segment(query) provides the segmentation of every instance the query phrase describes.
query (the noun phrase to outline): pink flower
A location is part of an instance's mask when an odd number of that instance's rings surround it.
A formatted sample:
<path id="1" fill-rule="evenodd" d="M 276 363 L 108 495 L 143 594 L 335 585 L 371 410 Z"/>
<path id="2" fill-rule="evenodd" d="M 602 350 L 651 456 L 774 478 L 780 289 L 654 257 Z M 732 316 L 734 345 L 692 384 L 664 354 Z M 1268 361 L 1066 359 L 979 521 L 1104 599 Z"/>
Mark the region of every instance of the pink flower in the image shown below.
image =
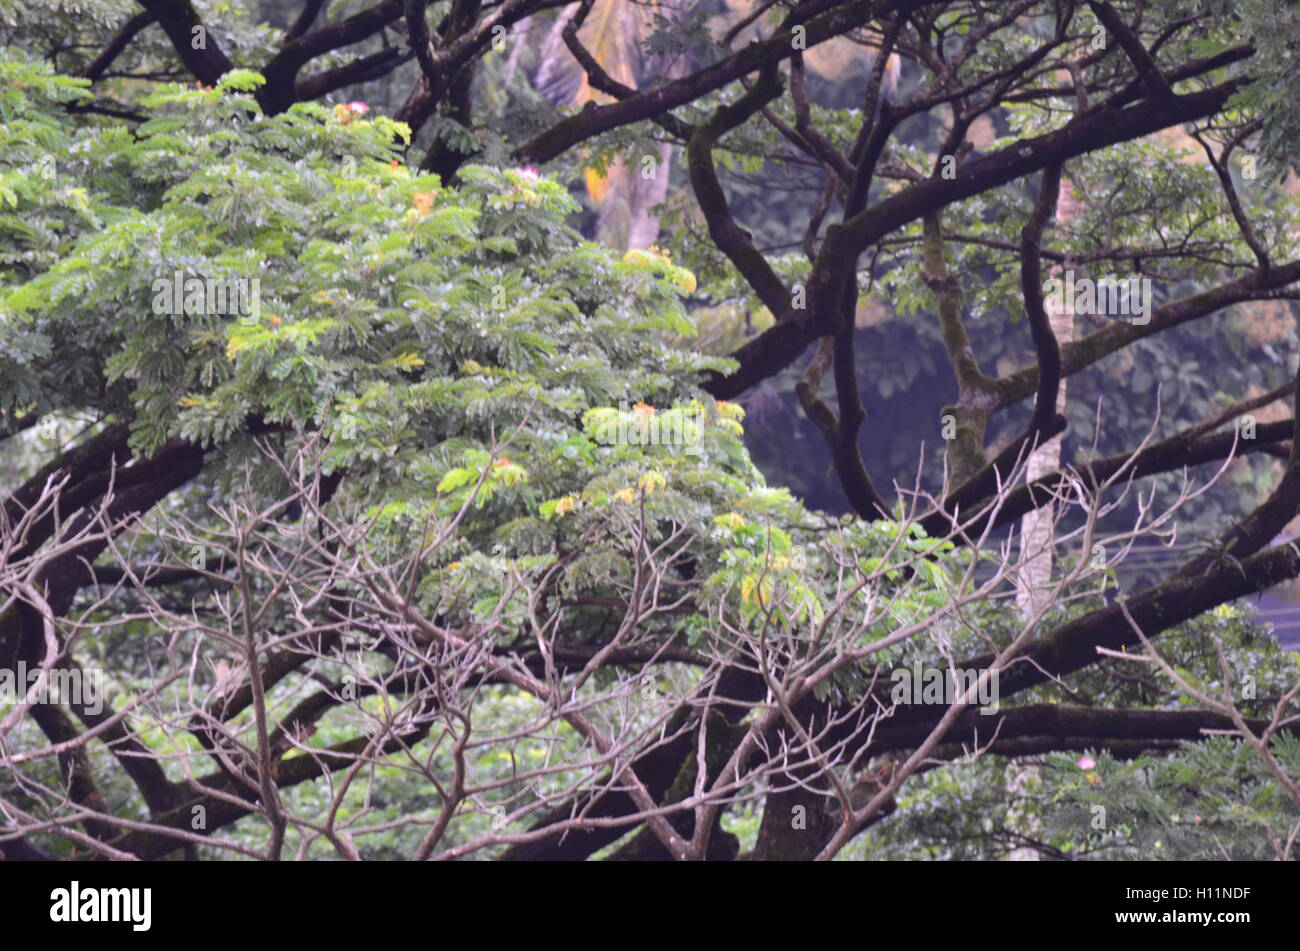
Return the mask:
<path id="1" fill-rule="evenodd" d="M 1082 756 L 1077 763 L 1078 767 L 1083 770 L 1090 770 L 1095 768 L 1097 764 L 1095 760 L 1088 756 Z"/>
<path id="2" fill-rule="evenodd" d="M 347 125 L 361 116 L 370 111 L 368 106 L 364 102 L 354 101 L 347 104 L 338 103 L 333 107 L 333 111 L 340 124 Z"/>
<path id="3" fill-rule="evenodd" d="M 539 171 L 535 168 L 530 166 L 528 167 L 524 167 L 518 170 L 518 173 L 521 177 L 534 180 L 539 178 Z"/>

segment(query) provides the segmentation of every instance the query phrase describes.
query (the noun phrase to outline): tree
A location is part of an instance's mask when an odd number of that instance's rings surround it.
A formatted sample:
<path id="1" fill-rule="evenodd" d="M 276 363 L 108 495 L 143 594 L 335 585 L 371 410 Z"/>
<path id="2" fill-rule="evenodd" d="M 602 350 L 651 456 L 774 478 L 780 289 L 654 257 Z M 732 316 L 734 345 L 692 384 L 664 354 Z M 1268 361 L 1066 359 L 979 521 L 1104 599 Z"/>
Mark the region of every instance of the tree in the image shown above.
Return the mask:
<path id="1" fill-rule="evenodd" d="M 1243 796 L 1273 788 L 1228 854 L 1295 855 L 1294 657 L 1252 646 L 1255 628 L 1233 614 L 1230 638 L 1207 625 L 1215 610 L 1300 573 L 1300 553 L 1274 540 L 1300 509 L 1294 416 L 1261 423 L 1249 414 L 1292 394 L 1294 366 L 1219 368 L 1200 405 L 1147 408 L 1146 427 L 1091 425 L 1092 452 L 1025 483 L 1026 460 L 1096 410 L 1056 401 L 1063 384 L 1254 301 L 1289 302 L 1299 273 L 1278 160 L 1296 127 L 1282 87 L 1288 60 L 1264 54 L 1300 31 L 1284 4 L 1175 4 L 914 2 L 771 4 L 722 17 L 658 11 L 638 41 L 657 75 L 619 75 L 583 44 L 594 2 L 299 4 L 276 30 L 243 10 L 140 1 L 140 12 L 96 11 L 117 33 L 91 48 L 60 14 L 16 16 L 1 65 L 7 253 L 0 270 L 3 438 L 20 449 L 4 507 L 0 653 L 9 669 L 41 670 L 31 700 L 60 672 L 105 670 L 117 692 L 101 711 L 90 696 L 15 705 L 3 722 L 5 853 L 162 856 L 180 848 L 302 854 L 543 857 L 826 858 L 872 847 L 864 829 L 917 850 L 952 849 L 942 792 L 967 784 L 1006 800 L 989 758 L 1059 756 L 1031 800 L 1106 795 L 1091 778 L 1156 785 L 1155 772 L 1232 762 Z M 872 295 L 938 328 L 956 396 L 915 444 L 914 479 L 883 492 L 866 417 L 858 313 Z M 582 240 L 565 219 L 579 211 L 561 182 L 668 152 L 680 148 L 690 189 L 667 197 L 665 241 L 619 258 Z M 829 517 L 768 486 L 743 447 L 739 397 L 784 379 L 822 440 L 850 516 Z M 1281 461 L 1265 496 L 1167 578 L 1117 594 L 1113 570 L 1141 539 L 1168 538 L 1227 468 L 1251 453 Z M 532 91 L 508 44 L 555 31 L 602 99 L 566 113 Z M 804 195 L 781 224 L 804 255 L 764 251 L 723 184 L 780 168 Z M 1036 843 L 984 829 L 981 855 L 1029 845 L 1051 856 L 1123 849 L 1144 834 L 1043 814 Z M 1035 511 L 1054 554 L 1045 597 L 1022 620 L 1005 608 L 1029 557 L 1012 543 L 1013 526 Z M 809 63 L 828 48 L 848 49 L 865 70 L 858 106 L 828 106 L 810 96 Z M 725 359 L 691 344 L 702 304 L 743 306 L 751 332 Z M 992 374 L 974 318 L 1027 338 Z M 1051 226 L 1066 166 L 1082 203 L 1068 228 Z M 346 93 L 375 81 L 401 91 L 392 116 Z M 1086 270 L 1080 298 L 1061 308 L 1054 262 Z M 1098 326 L 1062 344 L 1048 315 L 1074 312 Z M 1184 128 L 1201 159 L 1153 135 Z M 944 441 L 941 472 L 922 462 L 926 439 Z M 1139 645 L 1153 676 L 1123 673 Z M 1179 800 L 1147 797 L 1146 817 Z M 1201 466 L 1201 482 L 1167 478 Z"/>

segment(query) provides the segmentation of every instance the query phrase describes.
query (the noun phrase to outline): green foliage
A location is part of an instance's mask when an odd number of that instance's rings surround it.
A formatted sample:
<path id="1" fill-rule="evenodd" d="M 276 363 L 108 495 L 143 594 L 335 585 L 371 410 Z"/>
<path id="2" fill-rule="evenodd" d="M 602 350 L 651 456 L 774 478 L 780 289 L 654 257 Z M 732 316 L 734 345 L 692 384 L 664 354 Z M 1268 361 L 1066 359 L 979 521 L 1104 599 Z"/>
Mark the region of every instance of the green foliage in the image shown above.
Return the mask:
<path id="1" fill-rule="evenodd" d="M 700 373 L 729 364 L 671 344 L 692 330 L 681 303 L 695 276 L 656 253 L 619 259 L 580 238 L 565 221 L 577 207 L 564 188 L 528 169 L 463 168 L 456 187 L 408 169 L 398 157 L 404 128 L 382 117 L 360 118 L 308 103 L 265 117 L 250 94 L 261 78 L 238 70 L 213 89 L 170 85 L 147 98 L 154 115 L 132 135 L 87 128 L 61 132 L 55 110 L 79 88 L 38 68 L 0 61 L 26 84 L 2 93 L 14 122 L 78 159 L 54 180 L 11 172 L 17 220 L 44 214 L 67 224 L 67 233 L 6 271 L 0 289 L 1 404 L 8 413 L 93 411 L 101 422 L 129 422 L 133 449 L 145 455 L 179 438 L 210 449 L 204 472 L 169 502 L 217 545 L 222 526 L 207 505 L 252 487 L 261 505 L 273 504 L 284 483 L 250 443 L 250 427 L 264 432 L 285 452 L 322 440 L 326 473 L 346 474 L 333 509 L 368 526 L 368 542 L 376 556 L 398 558 L 419 550 L 432 525 L 446 534 L 415 583 L 414 600 L 428 614 L 523 631 L 532 606 L 520 591 L 563 566 L 557 594 L 598 600 L 620 597 L 633 556 L 628 539 L 685 545 L 707 585 L 695 612 L 655 621 L 649 634 L 700 646 L 716 612 L 751 626 L 780 621 L 797 656 L 836 588 L 835 557 L 915 555 L 919 539 L 897 548 L 882 527 L 846 526 L 836 539 L 785 490 L 768 489 L 742 447 L 741 407 L 707 399 L 695 386 Z M 150 683 L 150 626 L 131 620 L 88 652 L 116 651 L 114 699 Z M 359 716 L 390 717 L 382 697 L 325 716 L 310 743 L 319 749 L 355 735 Z M 395 760 L 380 812 L 422 809 L 421 794 Z M 573 646 L 609 636 L 603 613 L 576 609 L 561 636 Z M 521 697 L 494 689 L 476 703 L 494 729 L 508 729 Z M 137 549 L 185 559 L 147 518 L 131 535 Z M 140 734 L 160 755 L 194 751 L 140 714 Z M 453 844 L 480 832 L 487 806 L 457 815 Z M 487 748 L 477 754 L 476 769 L 505 774 L 510 760 Z M 573 736 L 561 732 L 529 740 L 552 757 Z M 307 685 L 290 678 L 272 690 L 271 703 L 286 702 Z M 266 625 L 292 624 L 290 607 L 264 608 Z M 304 809 L 322 792 L 310 784 L 287 794 Z M 229 723 L 236 733 L 254 729 L 250 710 Z M 253 581 L 260 596 L 274 598 L 274 578 Z M 29 150 L 13 164 L 22 168 L 41 157 Z M 932 586 L 920 598 L 931 607 L 941 598 Z"/>
<path id="2" fill-rule="evenodd" d="M 123 54 L 122 75 L 94 85 L 55 73 L 43 60 L 83 69 L 92 44 L 135 9 L 123 0 L 62 1 L 44 12 L 26 0 L 0 0 L 6 51 L 0 55 L 0 406 L 6 419 L 48 415 L 56 435 L 28 439 L 8 482 L 34 469 L 80 420 L 79 440 L 124 421 L 139 456 L 185 440 L 208 450 L 200 477 L 165 502 L 214 540 L 223 526 L 211 509 L 246 488 L 264 506 L 280 500 L 285 478 L 258 453 L 254 431 L 285 456 L 321 444 L 324 477 L 345 476 L 329 510 L 365 528 L 370 553 L 384 561 L 418 556 L 409 591 L 417 609 L 442 623 L 491 629 L 499 653 L 527 644 L 536 611 L 554 611 L 556 644 L 598 650 L 612 638 L 608 606 L 640 590 L 639 546 L 680 552 L 666 587 L 691 594 L 643 624 L 646 642 L 732 659 L 753 644 L 792 667 L 813 657 L 830 635 L 861 649 L 935 616 L 971 591 L 966 554 L 891 521 L 833 520 L 810 509 L 840 507 L 819 436 L 792 423 L 794 368 L 746 400 L 752 415 L 700 392 L 701 375 L 731 367 L 721 354 L 772 319 L 721 253 L 685 193 L 670 197 L 664 220 L 672 252 L 635 250 L 620 258 L 580 238 L 581 207 L 564 179 L 655 148 L 662 132 L 637 124 L 598 136 L 555 164 L 559 179 L 505 161 L 516 141 L 559 117 L 506 57 L 489 53 L 478 74 L 487 118 L 471 127 L 437 114 L 418 133 L 477 159 L 448 183 L 404 163 L 413 131 L 383 114 L 312 102 L 266 117 L 254 97 L 264 80 L 245 66 L 264 63 L 283 35 L 244 4 L 217 0 L 197 6 L 237 65 L 216 87 L 144 84 L 127 73 L 180 77 L 185 70 L 154 28 Z M 909 783 L 895 816 L 854 847 L 862 858 L 992 858 L 1019 844 L 1007 810 L 1032 818 L 1049 853 L 1064 858 L 1263 858 L 1288 836 L 1297 816 L 1258 757 L 1239 742 L 1216 736 L 1161 757 L 1048 756 L 1036 781 L 1013 793 L 998 758 L 937 767 Z M 1253 258 L 1230 216 L 1206 201 L 1218 181 L 1177 149 L 1147 141 L 1097 150 L 1070 162 L 1069 178 L 1086 198 L 1080 217 L 1050 241 L 1054 252 L 1116 270 L 1140 255 L 1172 262 L 1158 300 L 1179 298 Z M 950 385 L 913 225 L 888 236 L 857 275 L 862 295 L 882 298 L 859 324 L 859 381 L 873 410 L 873 476 L 908 479 Z M 1201 326 L 1138 343 L 1073 379 L 1066 458 L 1083 459 L 1104 397 L 1099 451 L 1133 445 L 1151 422 L 1141 397 L 1162 386 L 1161 434 L 1207 415 L 1237 393 L 1281 382 L 1286 345 L 1227 336 L 1244 369 L 1215 369 L 1224 334 Z M 949 265 L 960 278 L 976 350 L 991 368 L 1022 365 L 1030 356 L 1015 244 L 1033 196 L 1024 183 L 955 204 L 944 213 Z M 509 811 L 563 796 L 579 777 L 563 765 L 582 743 L 566 722 L 532 730 L 545 702 L 495 683 L 473 697 L 480 722 L 519 741 L 471 748 L 467 760 L 493 794 L 460 805 L 445 844 L 455 847 L 490 829 L 522 829 Z M 1279 172 L 1300 132 L 1292 101 L 1296 25 L 1290 3 L 1197 0 L 1161 11 L 1215 10 L 1216 34 L 1167 44 L 1165 57 L 1213 56 L 1244 35 L 1258 44 L 1265 80 L 1245 88 L 1224 120 L 1265 116 L 1265 154 Z M 797 250 L 821 188 L 778 180 L 768 159 L 786 144 L 757 122 L 738 129 L 715 154 L 736 212 L 787 285 L 805 282 L 810 265 Z M 1297 664 L 1244 616 L 1229 608 L 1172 630 L 1160 641 L 1181 675 L 1212 694 L 1249 675 L 1259 690 L 1241 709 L 1260 717 L 1295 680 Z M 919 637 L 887 646 L 817 685 L 818 699 L 854 702 L 888 669 L 1008 645 L 1020 621 L 1000 600 L 984 599 Z M 375 785 L 346 794 L 340 816 L 382 823 L 441 808 L 425 778 L 450 774 L 460 763 L 444 743 L 425 742 L 374 767 Z M 149 686 L 157 635 L 131 592 L 91 616 L 114 630 L 83 648 L 88 660 L 113 667 L 113 701 Z M 1110 658 L 1015 700 L 1183 709 L 1190 699 Z M 942 122 L 911 122 L 908 142 L 890 144 L 873 199 L 934 171 Z M 1278 258 L 1294 256 L 1293 201 L 1266 179 L 1249 189 L 1237 176 L 1261 242 Z M 861 78 L 838 87 L 813 81 L 812 121 L 845 153 L 860 129 Z M 1071 104 L 1038 98 L 989 117 L 992 150 L 1057 127 Z M 320 751 L 399 715 L 385 694 L 327 714 L 305 746 Z M 707 56 L 707 4 L 676 25 L 659 15 L 649 52 Z M 1052 33 L 1040 17 L 1005 42 L 981 44 L 969 71 L 1009 68 Z M 693 684 L 697 670 L 668 664 L 619 715 L 640 728 L 653 722 L 658 689 Z M 143 743 L 167 757 L 200 753 L 195 741 L 135 713 Z M 965 42 L 976 22 L 961 9 L 935 18 L 928 38 L 940 52 Z M 113 809 L 144 811 L 102 750 L 92 760 Z M 175 558 L 156 512 L 132 529 L 133 551 Z M 758 827 L 756 785 L 722 821 L 750 845 Z M 419 828 L 367 841 L 365 857 L 409 855 Z M 323 812 L 330 790 L 323 780 L 286 792 L 296 809 Z M 1100 592 L 1051 609 L 1044 623 L 1056 625 L 1102 605 Z M 735 96 L 724 88 L 676 111 L 696 123 Z M 1210 493 L 1196 514 L 1211 524 L 1233 514 L 1240 500 Z M 138 112 L 135 127 L 68 110 L 108 104 Z M 1282 736 L 1271 747 L 1284 771 L 1300 776 L 1300 743 Z M 289 678 L 272 688 L 272 705 L 294 702 L 311 678 Z M 575 690 L 583 701 L 624 674 L 605 668 Z M 548 766 L 543 780 L 526 788 L 512 781 L 521 762 Z M 397 106 L 403 84 L 388 77 L 372 102 Z M 292 607 L 267 607 L 267 627 L 293 626 Z M 255 578 L 248 583 L 272 603 L 281 579 Z M 1114 55 L 1094 67 L 1120 80 L 1128 66 Z M 1219 668 L 1213 635 L 1229 642 L 1231 671 Z M 259 817 L 235 827 L 236 840 L 256 842 Z M 247 739 L 255 727 L 248 710 L 229 725 Z M 57 785 L 55 764 L 42 762 L 33 777 Z M 771 113 L 794 125 L 793 106 L 781 99 Z M 1020 429 L 1013 412 L 989 441 Z M 391 658 L 369 656 L 374 672 L 391 672 Z M 366 637 L 349 630 L 342 647 L 359 649 Z M 1242 477 L 1265 488 L 1264 465 Z M 296 841 L 313 858 L 327 846 Z M 40 742 L 25 724 L 18 743 Z"/>
<path id="3" fill-rule="evenodd" d="M 853 849 L 849 857 L 871 859 L 987 860 L 1005 858 L 1011 849 L 1024 845 L 1025 827 L 1033 827 L 1047 859 L 1126 860 L 1260 860 L 1277 858 L 1274 846 L 1285 842 L 1300 816 L 1260 757 L 1238 737 L 1212 736 L 1197 742 L 1183 742 L 1171 753 L 1151 753 L 1123 761 L 1097 749 L 1045 755 L 1038 772 L 1013 791 L 1006 758 L 993 756 L 943 765 L 917 776 L 900 796 L 898 811 Z M 1244 716 L 1265 716 L 1300 676 L 1300 654 L 1284 651 L 1246 608 L 1226 607 L 1166 632 L 1158 643 L 1169 662 L 1213 696 L 1234 692 Z M 1064 681 L 1071 706 L 1140 709 L 1184 709 L 1187 701 L 1163 678 L 1138 665 L 1108 661 Z M 1287 733 L 1273 738 L 1272 751 L 1288 777 L 1300 776 L 1300 745 Z M 1250 674 L 1255 699 L 1243 699 L 1240 679 L 1225 685 L 1211 636 L 1220 636 L 1238 678 Z M 973 619 L 997 639 L 1007 638 L 1006 620 L 981 608 Z M 1062 702 L 1056 689 L 1039 688 L 1017 696 L 1015 705 Z M 1096 606 L 1084 600 L 1071 614 Z M 1019 825 L 1007 820 L 1010 813 L 1021 817 Z"/>

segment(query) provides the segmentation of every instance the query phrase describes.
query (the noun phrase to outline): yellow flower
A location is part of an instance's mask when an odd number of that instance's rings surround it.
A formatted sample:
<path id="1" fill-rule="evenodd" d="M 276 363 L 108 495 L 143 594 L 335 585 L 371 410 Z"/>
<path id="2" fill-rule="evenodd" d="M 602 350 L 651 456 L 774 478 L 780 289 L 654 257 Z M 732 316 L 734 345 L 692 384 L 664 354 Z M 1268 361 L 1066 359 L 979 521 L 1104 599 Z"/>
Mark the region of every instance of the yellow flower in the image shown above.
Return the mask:
<path id="1" fill-rule="evenodd" d="M 666 486 L 666 479 L 659 471 L 651 471 L 642 475 L 637 484 L 647 495 L 651 495 L 660 489 Z"/>
<path id="2" fill-rule="evenodd" d="M 719 416 L 723 418 L 735 420 L 743 420 L 745 416 L 745 410 L 741 405 L 727 401 L 719 400 L 716 404 Z"/>
<path id="3" fill-rule="evenodd" d="M 714 522 L 720 526 L 733 530 L 733 531 L 743 527 L 747 524 L 746 519 L 738 513 L 732 512 L 714 517 Z"/>
<path id="4" fill-rule="evenodd" d="M 742 580 L 741 589 L 741 599 L 742 607 L 753 607 L 764 608 L 771 601 L 772 587 L 770 579 L 764 579 L 761 583 L 757 577 L 747 574 Z"/>

